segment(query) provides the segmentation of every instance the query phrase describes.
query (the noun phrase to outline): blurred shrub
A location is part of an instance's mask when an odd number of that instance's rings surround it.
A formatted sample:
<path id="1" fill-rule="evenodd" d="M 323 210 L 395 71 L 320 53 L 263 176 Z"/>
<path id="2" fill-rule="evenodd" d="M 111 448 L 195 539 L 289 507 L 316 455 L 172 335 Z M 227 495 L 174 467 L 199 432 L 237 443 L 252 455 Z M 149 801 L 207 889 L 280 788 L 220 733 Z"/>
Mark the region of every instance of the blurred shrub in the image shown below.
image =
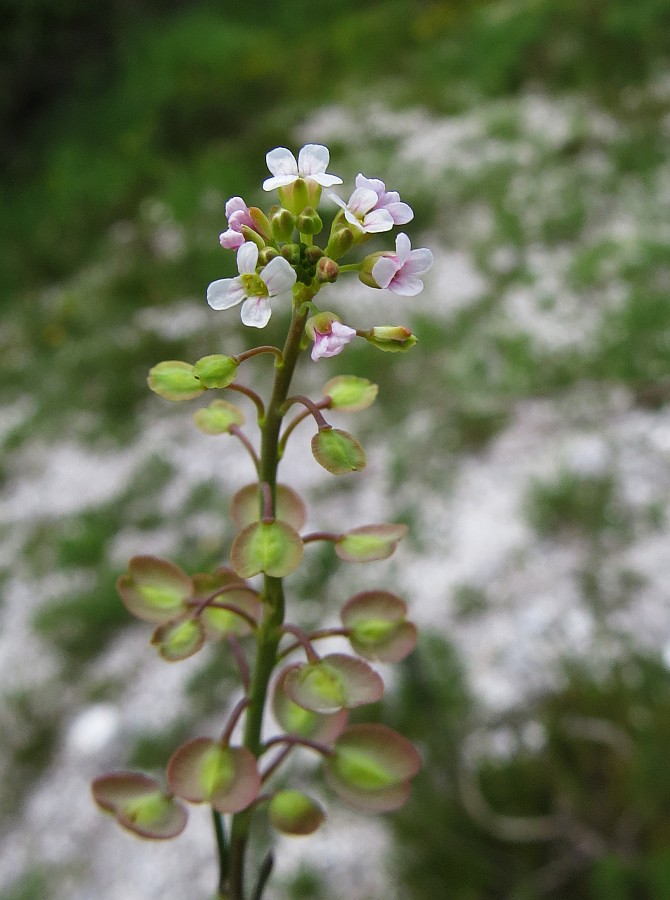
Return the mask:
<path id="1" fill-rule="evenodd" d="M 410 804 L 391 820 L 396 833 L 402 896 L 416 900 L 447 896 L 452 900 L 563 900 L 610 900 L 614 898 L 664 900 L 670 895 L 670 778 L 664 763 L 670 743 L 670 673 L 659 660 L 635 655 L 602 673 L 574 663 L 565 667 L 563 688 L 537 699 L 484 728 L 477 728 L 477 715 L 468 699 L 460 667 L 452 649 L 439 638 L 426 638 L 419 652 L 407 660 L 394 727 L 402 727 L 423 748 L 425 775 L 416 782 Z"/>

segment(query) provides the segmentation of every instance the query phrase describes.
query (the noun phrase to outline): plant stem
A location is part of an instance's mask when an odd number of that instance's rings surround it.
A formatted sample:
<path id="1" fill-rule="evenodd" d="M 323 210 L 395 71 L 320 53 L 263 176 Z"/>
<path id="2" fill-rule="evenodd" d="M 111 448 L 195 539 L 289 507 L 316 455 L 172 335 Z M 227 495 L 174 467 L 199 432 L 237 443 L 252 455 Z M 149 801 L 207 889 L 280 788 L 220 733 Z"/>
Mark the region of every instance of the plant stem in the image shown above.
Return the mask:
<path id="1" fill-rule="evenodd" d="M 284 595 L 282 579 L 265 575 L 262 596 L 264 612 L 262 621 L 256 633 L 257 651 L 248 695 L 249 703 L 245 719 L 244 744 L 257 758 L 261 752 L 261 734 L 267 691 L 271 675 L 277 661 L 277 654 L 284 618 Z M 301 286 L 295 297 L 293 315 L 282 354 L 282 360 L 276 364 L 272 394 L 261 426 L 261 450 L 259 466 L 259 483 L 268 484 L 271 495 L 273 512 L 276 504 L 277 471 L 279 460 L 279 438 L 283 416 L 282 408 L 288 396 L 291 381 L 300 352 L 300 347 L 308 311 L 300 312 L 303 301 L 312 299 L 315 292 Z M 252 812 L 251 808 L 234 815 L 232 820 L 229 858 L 230 864 L 224 896 L 230 900 L 245 900 L 245 860 Z"/>

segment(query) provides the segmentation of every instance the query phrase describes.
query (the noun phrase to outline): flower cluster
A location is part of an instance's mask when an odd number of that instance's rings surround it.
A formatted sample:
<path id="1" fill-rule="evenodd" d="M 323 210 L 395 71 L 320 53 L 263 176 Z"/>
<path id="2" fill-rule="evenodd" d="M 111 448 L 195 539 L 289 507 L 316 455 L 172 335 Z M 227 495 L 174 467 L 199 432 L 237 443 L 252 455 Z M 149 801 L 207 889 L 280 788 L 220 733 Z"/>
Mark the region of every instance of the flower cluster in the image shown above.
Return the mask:
<path id="1" fill-rule="evenodd" d="M 233 356 L 215 353 L 191 363 L 173 359 L 157 363 L 149 373 L 148 386 L 163 399 L 176 402 L 198 400 L 211 391 L 227 392 L 193 412 L 196 428 L 217 440 L 238 439 L 248 454 L 257 478 L 232 496 L 229 520 L 236 532 L 219 566 L 192 574 L 177 564 L 151 555 L 134 555 L 116 587 L 127 612 L 153 626 L 151 641 L 161 659 L 173 664 L 202 652 L 229 652 L 238 672 L 240 693 L 215 736 L 194 737 L 177 748 L 167 761 L 164 780 L 147 773 L 117 770 L 95 779 L 92 794 L 99 807 L 136 836 L 160 841 L 178 836 L 187 823 L 187 803 L 211 806 L 219 864 L 218 897 L 261 900 L 272 869 L 272 849 L 261 863 L 253 886 L 245 874 L 251 824 L 260 817 L 281 834 L 308 835 L 320 826 L 326 811 L 309 793 L 276 782 L 276 770 L 288 765 L 296 747 L 319 754 L 325 784 L 343 803 L 367 813 L 385 813 L 403 806 L 421 762 L 417 750 L 406 738 L 381 724 L 350 724 L 350 711 L 381 700 L 385 686 L 373 663 L 398 663 L 414 650 L 418 634 L 402 597 L 378 587 L 354 594 L 339 605 L 340 625 L 308 631 L 284 618 L 290 609 L 283 582 L 299 568 L 314 543 L 326 543 L 344 564 L 366 564 L 390 558 L 409 529 L 401 522 L 367 524 L 306 533 L 307 507 L 298 493 L 278 479 L 278 469 L 297 426 L 312 417 L 311 451 L 316 462 L 332 475 L 345 477 L 365 469 L 366 451 L 353 435 L 328 423 L 326 415 L 364 411 L 376 400 L 378 385 L 357 375 L 339 375 L 327 381 L 318 400 L 290 390 L 296 365 L 311 343 L 311 360 L 336 356 L 357 336 L 379 350 L 408 351 L 418 339 L 401 324 L 356 328 L 314 302 L 322 288 L 347 273 L 356 273 L 363 284 L 405 296 L 416 296 L 433 261 L 429 249 L 412 250 L 408 235 L 397 234 L 394 250 L 376 251 L 357 262 L 341 264 L 342 258 L 374 236 L 411 221 L 413 210 L 381 181 L 360 175 L 347 203 L 330 190 L 342 180 L 328 173 L 329 154 L 325 146 L 308 144 L 295 156 L 282 147 L 266 155 L 271 176 L 262 185 L 267 192 L 277 190 L 280 202 L 264 212 L 236 195 L 226 203 L 228 227 L 219 238 L 223 248 L 237 251 L 238 276 L 216 280 L 207 288 L 208 305 L 220 311 L 240 304 L 243 324 L 263 329 L 276 307 L 285 307 L 291 316 L 282 346 L 260 345 Z M 240 368 L 263 353 L 273 355 L 275 364 L 266 396 L 239 380 Z M 317 209 L 323 191 L 335 203 L 328 238 L 319 246 L 314 239 L 325 228 Z M 241 394 L 257 413 L 254 430 L 247 431 L 245 410 L 228 399 Z M 337 637 L 345 652 L 317 652 L 320 640 Z M 278 733 L 266 736 L 269 710 Z"/>
<path id="2" fill-rule="evenodd" d="M 409 237 L 404 233 L 397 234 L 395 251 L 381 251 L 367 255 L 360 262 L 342 265 L 340 261 L 346 254 L 376 235 L 413 220 L 413 210 L 395 191 L 388 191 L 383 181 L 357 174 L 354 192 L 346 202 L 330 188 L 343 183 L 342 179 L 327 172 L 330 157 L 328 149 L 322 145 L 307 144 L 299 152 L 298 159 L 286 148 L 277 148 L 267 153 L 266 160 L 271 176 L 262 183 L 266 192 L 277 190 L 280 203 L 272 207 L 266 215 L 259 207 L 248 207 L 241 197 L 232 197 L 225 205 L 228 227 L 219 237 L 222 247 L 237 251 L 238 276 L 216 280 L 208 287 L 207 300 L 212 309 L 223 310 L 242 303 L 241 317 L 245 325 L 261 328 L 268 323 L 274 307 L 290 300 L 298 283 L 311 288 L 309 301 L 316 314 L 308 323 L 307 333 L 314 343 L 311 355 L 313 360 L 338 355 L 357 335 L 370 340 L 369 333 L 343 323 L 335 314 L 320 310 L 313 298 L 323 284 L 336 281 L 340 274 L 355 272 L 363 283 L 372 288 L 389 290 L 401 296 L 416 296 L 423 288 L 422 276 L 428 272 L 433 262 L 432 252 L 425 248 L 412 250 Z M 314 240 L 324 227 L 317 210 L 323 188 L 328 199 L 339 208 L 333 218 L 328 239 L 322 249 Z M 407 349 L 413 342 L 402 340 L 392 347 L 373 342 L 384 349 Z"/>

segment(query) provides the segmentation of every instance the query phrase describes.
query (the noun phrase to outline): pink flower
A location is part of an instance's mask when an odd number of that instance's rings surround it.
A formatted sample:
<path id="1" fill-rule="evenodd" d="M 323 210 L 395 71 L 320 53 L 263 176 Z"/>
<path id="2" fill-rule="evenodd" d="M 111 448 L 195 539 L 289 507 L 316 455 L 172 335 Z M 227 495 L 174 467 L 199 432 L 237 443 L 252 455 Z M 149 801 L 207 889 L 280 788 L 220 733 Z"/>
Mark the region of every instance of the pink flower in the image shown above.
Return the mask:
<path id="1" fill-rule="evenodd" d="M 346 220 L 356 228 L 365 233 L 378 233 L 387 231 L 392 229 L 394 225 L 394 220 L 389 210 L 377 207 L 379 196 L 374 189 L 365 187 L 357 187 L 352 194 L 347 204 L 339 196 L 330 191 L 327 191 L 328 196 L 343 209 Z"/>
<path id="2" fill-rule="evenodd" d="M 259 251 L 257 246 L 252 242 L 246 242 L 238 249 L 237 258 L 239 277 L 220 279 L 211 283 L 207 290 L 207 301 L 212 308 L 218 310 L 227 309 L 244 301 L 241 312 L 242 321 L 245 325 L 261 328 L 267 324 L 271 316 L 271 299 L 291 301 L 292 297 L 292 289 L 297 275 L 286 259 L 280 256 L 273 258 L 257 275 L 256 270 Z"/>
<path id="3" fill-rule="evenodd" d="M 401 201 L 398 192 L 392 191 L 386 191 L 384 182 L 378 179 L 369 179 L 359 173 L 356 178 L 355 183 L 357 188 L 363 188 L 375 191 L 377 197 L 377 201 L 373 209 L 386 209 L 390 214 L 395 225 L 402 225 L 407 223 L 413 219 L 414 215 L 413 211 L 409 205 Z"/>
<path id="4" fill-rule="evenodd" d="M 396 239 L 396 254 L 384 253 L 379 256 L 372 268 L 371 274 L 373 279 L 380 288 L 387 288 L 400 296 L 415 296 L 423 290 L 423 283 L 420 277 L 430 269 L 433 263 L 433 254 L 426 248 L 411 250 L 410 240 L 406 234 L 400 233 Z"/>
<path id="5" fill-rule="evenodd" d="M 356 330 L 332 318 L 331 314 L 323 314 L 313 318 L 308 331 L 314 342 L 311 355 L 313 361 L 338 355 L 344 348 L 356 335 Z"/>
<path id="6" fill-rule="evenodd" d="M 329 151 L 325 146 L 314 144 L 307 144 L 300 150 L 297 162 L 293 154 L 287 149 L 282 147 L 276 148 L 266 155 L 266 162 L 273 177 L 266 179 L 263 183 L 263 188 L 266 192 L 277 188 L 286 187 L 301 178 L 308 182 L 312 181 L 323 187 L 329 187 L 333 185 L 342 183 L 342 178 L 325 173 L 329 162 Z"/>
<path id="7" fill-rule="evenodd" d="M 219 238 L 221 246 L 227 249 L 237 249 L 246 241 L 241 231 L 243 224 L 256 231 L 258 231 L 249 213 L 249 209 L 241 197 L 233 197 L 226 202 L 225 211 L 228 222 L 228 230 L 222 233 Z"/>

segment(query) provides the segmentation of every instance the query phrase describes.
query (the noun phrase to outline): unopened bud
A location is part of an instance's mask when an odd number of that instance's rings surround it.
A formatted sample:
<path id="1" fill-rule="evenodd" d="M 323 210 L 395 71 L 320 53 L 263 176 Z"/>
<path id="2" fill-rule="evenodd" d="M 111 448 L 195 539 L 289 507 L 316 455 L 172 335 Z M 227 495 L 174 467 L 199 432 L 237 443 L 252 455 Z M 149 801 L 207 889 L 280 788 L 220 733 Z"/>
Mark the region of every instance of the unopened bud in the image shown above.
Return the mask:
<path id="1" fill-rule="evenodd" d="M 365 337 L 369 342 L 382 351 L 391 352 L 404 352 L 410 349 L 417 343 L 418 339 L 410 330 L 402 326 L 379 326 L 373 328 L 369 331 L 362 333 L 361 336 Z"/>
<path id="2" fill-rule="evenodd" d="M 323 229 L 323 223 L 316 210 L 311 207 L 305 207 L 296 219 L 296 226 L 301 234 L 312 235 L 317 234 Z"/>
<path id="3" fill-rule="evenodd" d="M 251 241 L 257 245 L 262 250 L 266 245 L 262 236 L 252 228 L 246 225 L 242 225 L 240 230 L 246 241 Z"/>
<path id="4" fill-rule="evenodd" d="M 248 211 L 250 217 L 254 223 L 254 225 L 261 236 L 268 242 L 271 238 L 271 228 L 269 220 L 260 208 L 256 207 L 250 207 Z"/>
<path id="5" fill-rule="evenodd" d="M 361 267 L 358 273 L 359 280 L 368 287 L 379 289 L 380 285 L 375 280 L 372 275 L 372 270 L 375 264 L 383 253 L 374 253 L 365 257 L 361 264 Z"/>
<path id="6" fill-rule="evenodd" d="M 278 256 L 279 252 L 273 247 L 267 246 L 260 251 L 258 260 L 260 265 L 266 266 L 270 261 L 270 260 Z"/>
<path id="7" fill-rule="evenodd" d="M 316 268 L 316 280 L 322 283 L 331 283 L 336 281 L 339 273 L 339 266 L 334 260 L 324 255 L 318 262 Z"/>
<path id="8" fill-rule="evenodd" d="M 306 248 L 304 254 L 307 261 L 314 265 L 322 258 L 324 254 L 322 249 L 316 245 L 311 245 Z"/>
<path id="9" fill-rule="evenodd" d="M 276 241 L 281 242 L 290 241 L 293 235 L 293 231 L 295 226 L 295 218 L 289 210 L 283 207 L 273 207 L 270 216 L 270 220 L 273 236 Z"/>
<path id="10" fill-rule="evenodd" d="M 354 242 L 354 236 L 352 230 L 347 227 L 339 227 L 331 236 L 326 251 L 326 255 L 336 260 L 345 255 L 352 246 Z"/>
<path id="11" fill-rule="evenodd" d="M 278 192 L 282 205 L 295 215 L 299 215 L 310 203 L 307 185 L 304 179 L 299 178 L 290 184 L 284 187 L 280 187 Z"/>
<path id="12" fill-rule="evenodd" d="M 281 247 L 280 254 L 292 265 L 297 265 L 300 261 L 300 244 L 290 243 L 292 244 L 286 244 Z"/>

